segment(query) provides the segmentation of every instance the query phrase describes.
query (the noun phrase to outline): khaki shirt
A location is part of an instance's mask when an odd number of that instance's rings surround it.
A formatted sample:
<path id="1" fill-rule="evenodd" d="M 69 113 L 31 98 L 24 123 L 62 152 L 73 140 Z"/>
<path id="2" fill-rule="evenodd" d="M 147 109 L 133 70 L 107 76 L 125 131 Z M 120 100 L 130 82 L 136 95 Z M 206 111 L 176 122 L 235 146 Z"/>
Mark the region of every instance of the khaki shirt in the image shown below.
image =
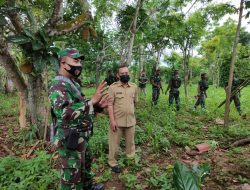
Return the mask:
<path id="1" fill-rule="evenodd" d="M 128 82 L 128 86 L 123 86 L 121 82 L 119 81 L 114 83 L 109 87 L 109 91 L 108 91 L 110 98 L 111 96 L 111 101 L 109 102 L 109 106 L 113 104 L 114 118 L 116 122 L 119 127 L 127 127 L 134 126 L 136 123 L 135 115 L 134 113 L 135 103 L 138 102 L 138 95 L 137 88 L 136 84 Z"/>

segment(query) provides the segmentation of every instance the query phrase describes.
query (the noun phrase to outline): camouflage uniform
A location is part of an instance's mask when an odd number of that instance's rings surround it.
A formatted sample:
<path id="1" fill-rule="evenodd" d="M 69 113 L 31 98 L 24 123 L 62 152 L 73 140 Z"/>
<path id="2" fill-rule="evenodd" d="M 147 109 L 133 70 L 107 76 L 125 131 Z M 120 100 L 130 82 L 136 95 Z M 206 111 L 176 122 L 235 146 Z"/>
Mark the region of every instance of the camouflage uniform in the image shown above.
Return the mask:
<path id="1" fill-rule="evenodd" d="M 56 134 L 55 132 L 54 143 L 57 145 L 57 149 L 60 156 L 61 168 L 61 190 L 69 190 L 74 189 L 78 190 L 87 189 L 91 189 L 87 186 L 91 185 L 90 167 L 91 165 L 91 156 L 90 152 L 88 148 L 88 140 L 90 132 L 92 129 L 92 120 L 89 114 L 91 106 L 80 93 L 80 88 L 79 84 L 63 76 L 57 77 L 52 81 L 51 87 L 49 91 L 49 98 L 51 103 L 52 109 L 57 119 Z M 69 136 L 75 139 L 78 139 L 77 143 L 77 147 L 72 149 L 68 145 Z M 66 81 L 68 80 L 72 81 L 71 84 Z M 71 133 L 76 135 L 70 136 L 69 134 Z M 75 134 L 73 131 L 77 131 Z"/>
<path id="2" fill-rule="evenodd" d="M 175 100 L 176 106 L 176 108 L 177 112 L 180 108 L 180 100 L 179 93 L 180 95 L 179 88 L 181 85 L 181 81 L 179 77 L 174 77 L 170 79 L 169 82 L 170 91 L 169 94 L 169 106 L 171 106 L 172 105 L 174 100 Z"/>
<path id="3" fill-rule="evenodd" d="M 146 87 L 146 83 L 148 80 L 149 79 L 145 76 L 140 76 L 139 79 L 139 84 L 140 92 L 141 92 L 145 93 L 143 94 L 146 95 L 146 89 L 145 91 Z"/>
<path id="4" fill-rule="evenodd" d="M 198 98 L 196 102 L 194 107 L 197 108 L 197 106 L 202 105 L 200 106 L 204 109 L 206 109 L 205 101 L 206 95 L 206 90 L 209 88 L 206 80 L 202 79 L 204 80 L 199 81 L 198 83 L 199 87 L 199 91 L 200 93 L 198 94 Z"/>
<path id="5" fill-rule="evenodd" d="M 230 102 L 233 100 L 236 108 L 240 116 L 242 113 L 241 106 L 239 96 L 239 92 L 238 92 L 233 96 L 231 97 Z M 232 85 L 232 87 L 231 92 L 235 91 L 238 87 L 240 85 L 240 81 L 236 78 L 233 78 Z"/>
<path id="6" fill-rule="evenodd" d="M 157 105 L 158 100 L 160 93 L 160 88 L 156 87 L 157 86 L 152 85 L 152 101 L 153 105 Z M 155 84 L 160 85 L 161 83 L 161 77 L 157 75 L 155 75 L 151 77 L 151 82 L 152 80 Z"/>

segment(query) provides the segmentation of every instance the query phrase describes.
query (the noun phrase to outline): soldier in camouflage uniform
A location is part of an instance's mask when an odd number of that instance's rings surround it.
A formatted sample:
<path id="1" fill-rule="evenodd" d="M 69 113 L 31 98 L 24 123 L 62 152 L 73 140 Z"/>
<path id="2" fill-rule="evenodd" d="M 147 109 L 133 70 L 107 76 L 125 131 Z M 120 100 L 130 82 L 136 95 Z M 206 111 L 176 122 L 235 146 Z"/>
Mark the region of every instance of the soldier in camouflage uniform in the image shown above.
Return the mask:
<path id="1" fill-rule="evenodd" d="M 194 107 L 196 110 L 197 106 L 202 105 L 200 106 L 204 109 L 206 109 L 205 100 L 207 96 L 206 91 L 209 88 L 207 82 L 207 77 L 206 73 L 202 73 L 201 75 L 201 79 L 198 83 L 198 87 L 197 92 L 198 90 L 198 95 L 196 96 L 197 100 Z"/>
<path id="2" fill-rule="evenodd" d="M 241 105 L 239 97 L 240 93 L 238 90 L 237 93 L 233 96 L 231 97 L 230 102 L 233 100 L 236 108 L 240 116 L 242 115 Z M 240 83 L 239 78 L 238 80 L 235 76 L 235 72 L 234 72 L 232 84 L 231 93 L 236 90 L 237 90 L 240 85 Z M 227 89 L 228 81 L 225 85 L 225 89 Z"/>
<path id="3" fill-rule="evenodd" d="M 160 89 L 161 89 L 163 93 L 162 83 L 160 75 L 160 69 L 158 69 L 155 71 L 155 75 L 151 77 L 152 91 L 152 105 L 157 105 L 158 100 L 160 93 Z"/>
<path id="4" fill-rule="evenodd" d="M 102 99 L 102 92 L 106 86 L 106 82 L 102 82 L 95 94 L 90 101 L 87 101 L 81 93 L 79 84 L 74 80 L 80 76 L 82 68 L 80 61 L 84 58 L 75 48 L 68 48 L 59 52 L 59 60 L 60 64 L 59 73 L 53 80 L 49 93 L 49 97 L 51 104 L 52 117 L 56 118 L 56 124 L 54 141 L 60 157 L 61 177 L 61 190 L 100 190 L 104 189 L 104 184 L 92 184 L 90 174 L 91 158 L 88 146 L 88 139 L 92 129 L 92 121 L 90 115 L 93 110 L 93 105 L 99 104 L 103 107 L 107 106 L 104 99 Z"/>
<path id="5" fill-rule="evenodd" d="M 146 97 L 146 85 L 148 80 L 147 75 L 146 77 L 144 70 L 143 72 L 142 70 L 141 75 L 139 78 L 139 85 L 140 93 L 143 92 Z"/>
<path id="6" fill-rule="evenodd" d="M 114 77 L 114 73 L 113 75 L 112 70 L 108 70 L 108 75 L 105 79 L 105 81 L 106 81 L 108 86 L 109 86 L 115 82 L 119 80 L 115 75 Z"/>
<path id="7" fill-rule="evenodd" d="M 166 89 L 165 93 L 166 95 L 168 91 L 170 88 L 169 97 L 169 106 L 173 105 L 172 104 L 175 99 L 176 107 L 177 112 L 180 108 L 180 100 L 179 93 L 180 95 L 179 88 L 181 85 L 181 79 L 179 78 L 179 74 L 178 70 L 175 70 L 173 73 L 173 75 L 171 79 L 169 80 L 167 89 Z"/>

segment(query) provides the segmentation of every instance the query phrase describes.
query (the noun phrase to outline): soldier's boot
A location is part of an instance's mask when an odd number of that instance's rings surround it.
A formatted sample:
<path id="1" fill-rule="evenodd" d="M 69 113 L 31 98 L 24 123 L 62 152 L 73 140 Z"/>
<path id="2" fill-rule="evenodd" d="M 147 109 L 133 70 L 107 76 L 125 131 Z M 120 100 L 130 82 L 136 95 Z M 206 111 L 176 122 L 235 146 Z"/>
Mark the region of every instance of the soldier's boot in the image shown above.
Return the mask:
<path id="1" fill-rule="evenodd" d="M 153 100 L 152 101 L 152 106 L 153 106 L 157 105 L 157 101 Z"/>
<path id="2" fill-rule="evenodd" d="M 205 98 L 203 96 L 200 101 L 200 103 L 202 110 L 206 110 Z"/>
<path id="3" fill-rule="evenodd" d="M 100 183 L 96 184 L 92 184 L 89 189 L 90 190 L 104 190 L 105 188 L 104 184 Z"/>
<path id="4" fill-rule="evenodd" d="M 236 108 L 240 116 L 242 115 L 242 111 L 240 107 L 238 107 Z"/>
<path id="5" fill-rule="evenodd" d="M 178 106 L 176 106 L 176 111 L 179 111 L 180 109 L 180 107 Z"/>
<path id="6" fill-rule="evenodd" d="M 195 104 L 194 107 L 195 111 L 196 110 L 200 103 L 199 99 L 198 98 Z"/>

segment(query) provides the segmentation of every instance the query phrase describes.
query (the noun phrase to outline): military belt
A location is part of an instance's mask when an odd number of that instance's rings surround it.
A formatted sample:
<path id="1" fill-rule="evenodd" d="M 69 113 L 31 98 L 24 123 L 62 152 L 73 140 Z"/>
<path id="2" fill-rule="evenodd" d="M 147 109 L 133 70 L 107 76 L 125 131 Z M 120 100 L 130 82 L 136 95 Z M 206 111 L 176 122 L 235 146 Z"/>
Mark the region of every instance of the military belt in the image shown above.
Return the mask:
<path id="1" fill-rule="evenodd" d="M 69 129 L 76 129 L 77 132 L 82 133 L 83 132 L 87 134 L 88 133 L 92 130 L 88 128 L 88 129 L 83 128 L 82 126 L 70 127 L 66 126 L 62 126 L 62 128 L 67 130 L 67 129 L 71 130 Z"/>

